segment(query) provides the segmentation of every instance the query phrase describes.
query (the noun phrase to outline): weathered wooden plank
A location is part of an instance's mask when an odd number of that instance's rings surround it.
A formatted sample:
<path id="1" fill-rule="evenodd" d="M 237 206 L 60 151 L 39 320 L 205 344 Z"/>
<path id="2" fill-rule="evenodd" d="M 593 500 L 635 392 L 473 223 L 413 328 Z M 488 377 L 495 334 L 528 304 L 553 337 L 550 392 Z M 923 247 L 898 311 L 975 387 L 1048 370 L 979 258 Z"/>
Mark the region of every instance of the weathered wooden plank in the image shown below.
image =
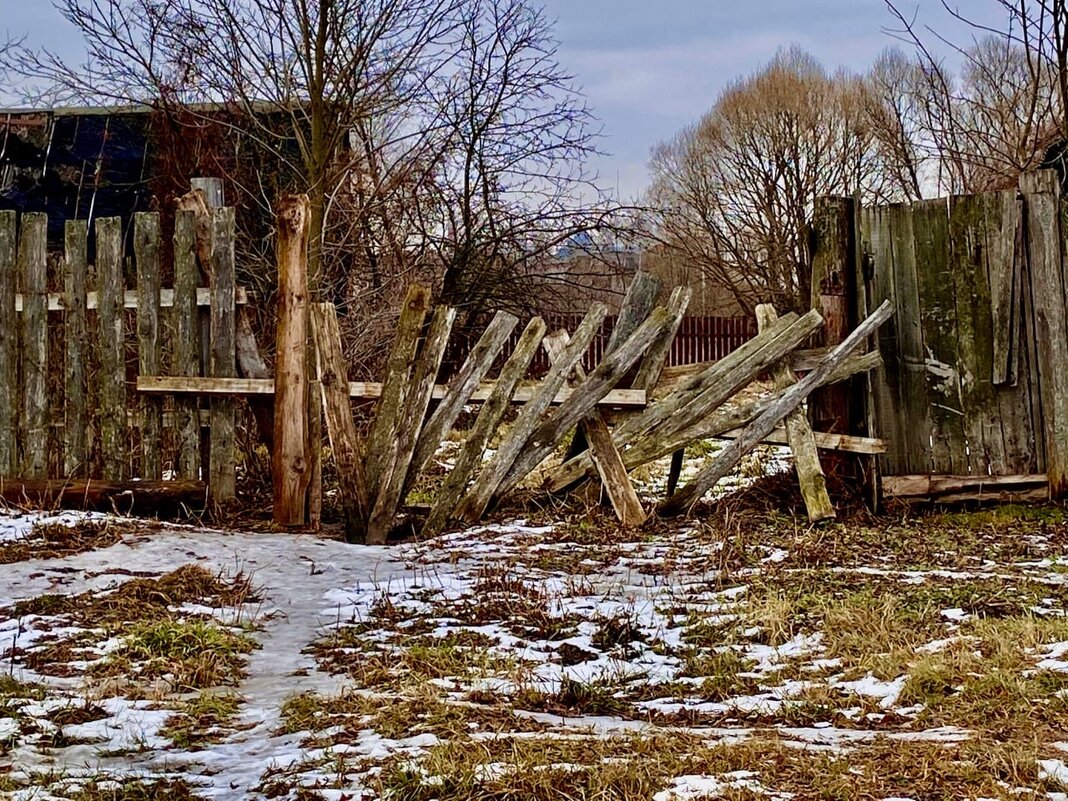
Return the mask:
<path id="1" fill-rule="evenodd" d="M 68 220 L 65 225 L 65 255 L 63 265 L 64 302 L 65 306 L 64 319 L 64 473 L 67 478 L 88 476 L 87 406 L 86 363 L 88 355 L 85 349 L 87 325 L 85 304 L 88 248 L 87 244 L 88 228 L 86 221 Z"/>
<path id="2" fill-rule="evenodd" d="M 957 338 L 957 370 L 959 377 L 959 394 L 968 468 L 958 472 L 982 475 L 1006 473 L 1003 438 L 1001 432 L 1000 415 L 994 391 L 994 337 L 990 287 L 988 282 L 986 236 L 985 197 L 976 195 L 950 197 L 950 270 L 954 286 Z"/>
<path id="3" fill-rule="evenodd" d="M 212 300 L 210 318 L 210 375 L 216 378 L 232 378 L 236 376 L 236 326 L 234 296 L 236 283 L 235 258 L 236 216 L 233 207 L 213 209 L 213 243 L 211 280 Z M 209 496 L 212 503 L 220 504 L 233 500 L 236 496 L 235 427 L 235 411 L 233 398 L 225 396 L 218 396 L 211 399 L 211 434 L 209 476 Z"/>
<path id="4" fill-rule="evenodd" d="M 413 474 L 420 472 L 430 460 L 462 411 L 464 405 L 469 402 L 503 348 L 508 338 L 519 322 L 518 318 L 506 312 L 498 312 L 488 326 L 449 385 L 440 403 L 423 428 L 416 446 L 409 478 L 409 486 Z M 435 397 L 439 388 L 435 386 L 433 390 Z"/>
<path id="5" fill-rule="evenodd" d="M 646 515 L 636 491 L 631 483 L 619 452 L 612 440 L 612 435 L 603 417 L 594 410 L 584 418 L 590 454 L 616 515 L 624 527 L 636 527 L 645 522 Z M 551 363 L 560 358 L 570 338 L 566 331 L 562 330 L 545 339 L 544 344 Z M 585 380 L 586 376 L 580 365 L 576 365 L 571 382 L 573 386 Z"/>
<path id="6" fill-rule="evenodd" d="M 404 405 L 397 417 L 393 440 L 389 446 L 388 458 L 382 460 L 377 495 L 374 499 L 368 525 L 367 543 L 382 544 L 386 541 L 402 497 L 418 438 L 423 426 L 435 384 L 456 315 L 456 308 L 440 307 L 433 314 L 425 339 L 413 366 L 411 383 L 405 394 Z"/>
<path id="7" fill-rule="evenodd" d="M 67 309 L 64 293 L 47 293 L 47 312 L 61 312 Z M 209 307 L 211 302 L 210 297 L 210 287 L 198 287 L 194 281 L 195 293 L 195 304 L 200 307 Z M 122 305 L 125 310 L 136 310 L 138 306 L 138 293 L 136 289 L 124 291 Z M 172 308 L 175 303 L 174 289 L 163 288 L 160 293 L 158 308 Z M 83 307 L 91 312 L 99 309 L 100 297 L 97 291 L 86 292 Z M 249 294 L 246 288 L 240 287 L 235 290 L 235 302 L 239 305 L 247 305 L 249 301 Z M 15 294 L 15 313 L 22 313 L 24 303 L 23 294 Z"/>
<path id="8" fill-rule="evenodd" d="M 18 400 L 17 363 L 18 329 L 15 313 L 15 298 L 17 286 L 17 214 L 13 211 L 0 211 L 0 476 L 17 474 L 17 418 Z"/>
<path id="9" fill-rule="evenodd" d="M 1019 352 L 1018 340 L 1020 308 L 1019 281 L 1021 271 L 1017 269 L 1015 239 L 1020 215 L 1015 190 L 983 194 L 985 233 L 983 243 L 988 284 L 990 288 L 993 337 L 993 385 L 1000 386 L 1016 384 Z"/>
<path id="10" fill-rule="evenodd" d="M 615 385 L 637 361 L 664 327 L 671 324 L 667 308 L 656 308 L 628 339 L 611 353 L 607 354 L 567 402 L 556 409 L 533 430 L 526 443 L 517 455 L 496 490 L 494 497 L 499 498 L 515 487 L 545 459 L 549 456 L 565 435 L 595 407 L 597 401 Z M 559 358 L 563 361 L 567 350 L 566 346 Z"/>
<path id="11" fill-rule="evenodd" d="M 772 432 L 777 425 L 820 385 L 849 354 L 861 346 L 893 313 L 891 303 L 886 301 L 842 341 L 821 366 L 790 387 L 753 422 L 745 430 L 742 436 L 732 442 L 682 490 L 662 503 L 658 511 L 667 516 L 676 515 L 692 508 L 709 489 L 734 468 L 741 457 Z"/>
<path id="12" fill-rule="evenodd" d="M 964 410 L 962 406 L 962 379 L 958 357 L 958 324 L 953 271 L 950 259 L 950 237 L 947 199 L 920 202 L 913 205 L 913 215 L 920 314 L 926 358 L 926 371 L 931 429 L 932 473 L 969 473 L 971 469 L 964 427 Z"/>
<path id="13" fill-rule="evenodd" d="M 549 407 L 552 399 L 565 383 L 568 376 L 585 353 L 607 314 L 604 304 L 594 303 L 576 331 L 574 337 L 556 363 L 551 366 L 534 397 L 523 408 L 492 459 L 483 469 L 455 512 L 457 517 L 471 523 L 477 522 L 482 517 L 494 496 L 538 425 L 542 415 Z"/>
<path id="14" fill-rule="evenodd" d="M 196 216 L 190 211 L 178 211 L 175 220 L 174 247 L 174 303 L 172 312 L 173 334 L 171 369 L 176 377 L 193 378 L 199 375 L 200 332 L 196 300 L 199 275 L 195 254 Z M 199 479 L 201 469 L 199 444 L 200 428 L 198 418 L 198 398 L 176 397 L 175 402 L 175 434 L 177 450 L 177 471 L 180 478 L 188 480 Z M 144 376 L 138 376 L 139 385 Z"/>
<path id="15" fill-rule="evenodd" d="M 51 510 L 56 508 L 90 510 L 162 517 L 179 517 L 204 507 L 205 486 L 199 482 L 181 481 L 101 481 L 81 479 L 48 480 L 23 478 L 0 478 L 0 500 L 21 506 L 28 504 Z"/>
<path id="16" fill-rule="evenodd" d="M 343 512 L 346 539 L 350 542 L 364 542 L 367 534 L 368 504 L 364 472 L 364 458 L 362 446 L 354 421 L 347 385 L 347 371 L 335 308 L 332 303 L 312 305 L 313 330 L 318 351 L 319 379 L 332 455 L 337 469 L 341 505 Z"/>
<path id="17" fill-rule="evenodd" d="M 1051 498 L 1058 499 L 1068 494 L 1068 369 L 1068 319 L 1066 315 L 1059 197 L 1052 194 L 1026 194 L 1032 290 L 1035 298 L 1034 317 L 1044 430 L 1047 472 Z"/>
<path id="18" fill-rule="evenodd" d="M 232 395 L 271 395 L 275 393 L 275 381 L 268 379 L 218 379 L 206 377 L 152 376 L 139 376 L 137 383 L 138 392 L 180 395 L 188 394 L 199 395 L 227 394 Z M 644 408 L 648 402 L 648 395 L 645 390 L 614 389 L 599 402 L 598 406 L 606 408 L 635 409 Z M 350 397 L 361 399 L 376 399 L 382 397 L 384 386 L 381 382 L 349 382 Z M 510 402 L 516 404 L 527 404 L 540 394 L 540 382 L 518 387 Z M 487 401 L 494 392 L 495 381 L 482 381 L 467 402 L 480 403 Z M 563 386 L 550 400 L 550 405 L 560 405 L 571 397 L 574 391 Z M 450 385 L 435 385 L 432 398 L 436 400 L 445 400 L 450 390 Z"/>
<path id="19" fill-rule="evenodd" d="M 21 350 L 23 387 L 21 433 L 23 450 L 22 475 L 31 478 L 47 478 L 47 413 L 48 337 L 45 298 L 47 287 L 47 216 L 39 213 L 22 214 L 19 247 L 19 264 L 26 307 L 22 320 Z"/>
<path id="20" fill-rule="evenodd" d="M 1002 406 L 1018 400 L 1019 404 L 1010 415 L 1026 416 L 1030 423 L 1029 431 L 1020 426 L 1020 437 L 1030 434 L 1026 442 L 1017 439 L 1015 474 L 1031 474 L 1045 471 L 1047 463 L 1042 408 L 1042 393 L 1040 384 L 1036 318 L 1036 299 L 1033 286 L 1029 244 L 1027 231 L 1029 224 L 1025 198 L 1021 196 L 1018 200 L 1018 223 L 1014 246 L 1016 267 L 1019 277 L 1020 315 L 1018 332 L 1019 354 L 1017 383 L 1020 393 L 1016 398 L 1002 390 Z"/>
<path id="21" fill-rule="evenodd" d="M 487 445 L 495 432 L 509 404 L 519 382 L 527 372 L 546 331 L 546 325 L 541 318 L 535 317 L 526 326 L 513 352 L 502 369 L 499 378 L 481 410 L 438 494 L 423 528 L 423 537 L 433 536 L 440 532 L 452 517 L 462 498 L 472 474 L 481 462 Z"/>
<path id="22" fill-rule="evenodd" d="M 160 371 L 161 359 L 159 300 L 161 286 L 160 265 L 160 219 L 157 213 L 137 213 L 134 220 L 134 247 L 137 275 L 138 307 L 137 311 L 138 365 L 140 374 L 154 375 Z M 142 452 L 140 477 L 149 480 L 162 479 L 161 440 L 162 404 L 159 398 L 144 395 L 140 400 L 140 423 Z"/>
<path id="23" fill-rule="evenodd" d="M 623 300 L 615 325 L 607 343 L 605 352 L 609 353 L 629 338 L 637 328 L 648 316 L 654 308 L 663 286 L 661 280 L 646 272 L 639 270 L 634 274 Z"/>
<path id="24" fill-rule="evenodd" d="M 786 428 L 789 445 L 794 456 L 795 468 L 810 522 L 814 523 L 835 518 L 836 514 L 827 490 L 826 481 L 808 417 L 803 410 L 795 410 L 786 417 Z M 777 389 L 786 389 L 797 382 L 796 376 L 786 362 L 781 362 L 773 368 L 772 375 Z M 760 304 L 755 309 L 759 330 L 766 330 L 779 318 L 772 305 Z"/>
<path id="25" fill-rule="evenodd" d="M 813 441 L 817 449 L 832 452 L 865 455 L 879 455 L 886 452 L 888 442 L 882 439 L 824 432 L 813 432 Z M 789 445 L 789 434 L 785 428 L 774 430 L 762 440 L 760 444 L 779 445 Z M 715 434 L 713 438 L 731 440 L 741 437 L 744 432 L 741 428 L 737 428 Z"/>
<path id="26" fill-rule="evenodd" d="M 104 480 L 121 481 L 127 479 L 127 428 L 122 297 L 123 290 L 121 218 L 106 218 L 96 220 L 96 272 L 100 296 L 98 326 L 99 368 L 97 372 L 97 391 L 101 454 Z"/>
<path id="27" fill-rule="evenodd" d="M 685 316 L 686 311 L 692 298 L 693 292 L 689 287 L 676 287 L 672 292 L 667 305 L 672 320 L 677 321 L 674 325 L 664 329 L 658 339 L 652 343 L 643 357 L 633 384 L 633 388 L 651 391 L 659 384 L 674 340 Z"/>
<path id="28" fill-rule="evenodd" d="M 308 415 L 308 386 L 306 349 L 308 326 L 307 250 L 311 209 L 307 195 L 286 195 L 279 199 L 276 210 L 278 236 L 279 302 L 276 357 L 275 433 L 272 466 L 275 523 L 286 526 L 300 526 L 306 523 L 306 496 L 310 477 L 307 455 Z"/>
<path id="29" fill-rule="evenodd" d="M 379 490 L 379 483 L 391 442 L 396 434 L 398 421 L 404 410 L 419 342 L 431 300 L 430 290 L 423 286 L 412 285 L 408 290 L 400 315 L 396 337 L 388 359 L 386 377 L 368 438 L 366 471 L 369 500 L 377 498 Z"/>
<path id="30" fill-rule="evenodd" d="M 985 476 L 913 475 L 890 477 L 884 480 L 884 491 L 887 496 L 902 499 L 938 500 L 942 502 L 956 502 L 966 500 L 1019 500 L 1022 496 L 1028 500 L 1040 501 L 1048 497 L 1048 476 L 1041 474 L 1026 474 L 1024 475 Z"/>

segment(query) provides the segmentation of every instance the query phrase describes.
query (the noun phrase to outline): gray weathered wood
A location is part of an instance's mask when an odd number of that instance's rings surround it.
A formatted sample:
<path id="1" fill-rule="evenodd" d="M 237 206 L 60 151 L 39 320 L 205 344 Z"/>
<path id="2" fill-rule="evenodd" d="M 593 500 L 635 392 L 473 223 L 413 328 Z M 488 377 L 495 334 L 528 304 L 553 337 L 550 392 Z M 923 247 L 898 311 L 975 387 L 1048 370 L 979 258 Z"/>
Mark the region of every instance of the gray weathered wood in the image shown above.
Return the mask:
<path id="1" fill-rule="evenodd" d="M 235 259 L 236 218 L 234 208 L 220 208 L 213 211 L 213 259 L 211 280 L 212 300 L 210 318 L 210 375 L 217 378 L 231 378 L 236 376 Z M 233 398 L 220 396 L 211 399 L 211 432 L 209 478 L 209 499 L 216 504 L 224 503 L 236 498 L 235 410 Z"/>
<path id="2" fill-rule="evenodd" d="M 134 222 L 134 247 L 137 275 L 138 307 L 137 314 L 138 362 L 140 374 L 153 375 L 160 371 L 161 362 L 159 299 L 161 286 L 160 265 L 160 217 L 154 213 L 137 213 Z M 162 479 L 161 440 L 162 404 L 159 398 L 144 395 L 140 400 L 142 461 L 140 478 L 148 480 Z"/>
<path id="3" fill-rule="evenodd" d="M 701 417 L 691 425 L 662 437 L 653 438 L 623 439 L 618 427 L 612 436 L 621 452 L 627 469 L 632 470 L 684 448 L 690 444 L 712 438 L 751 422 L 768 405 L 762 401 L 735 408 L 722 406 Z M 559 492 L 584 478 L 594 475 L 594 466 L 586 453 L 563 464 L 549 474 L 546 483 L 551 492 Z M 872 353 L 847 358 L 823 383 L 830 384 L 876 368 L 882 363 L 878 353 Z"/>
<path id="4" fill-rule="evenodd" d="M 368 524 L 367 543 L 372 544 L 383 544 L 386 540 L 401 501 L 418 438 L 421 432 L 441 364 L 456 315 L 456 308 L 440 307 L 433 314 L 424 342 L 413 366 L 411 383 L 405 394 L 404 406 L 396 420 L 396 426 L 387 457 L 381 461 L 382 468 L 379 476 L 377 496 L 373 496 L 372 508 Z"/>
<path id="5" fill-rule="evenodd" d="M 600 363 L 567 401 L 555 410 L 533 430 L 525 445 L 517 455 L 496 491 L 495 496 L 500 497 L 515 487 L 551 453 L 567 433 L 594 408 L 598 400 L 611 390 L 641 356 L 664 327 L 670 324 L 669 313 L 665 307 L 656 308 L 628 339 L 611 353 L 606 355 Z M 566 347 L 560 358 L 565 359 Z"/>
<path id="6" fill-rule="evenodd" d="M 433 536 L 440 532 L 452 517 L 466 489 L 472 474 L 481 462 L 486 448 L 510 403 L 517 385 L 526 373 L 546 332 L 546 325 L 541 318 L 535 317 L 526 326 L 513 352 L 506 362 L 490 396 L 483 405 L 476 420 L 438 493 L 430 514 L 423 527 L 423 537 Z"/>
<path id="7" fill-rule="evenodd" d="M 1015 190 L 983 194 L 985 225 L 984 249 L 988 284 L 990 288 L 993 337 L 993 382 L 995 386 L 1016 384 L 1019 353 L 1018 339 L 1020 310 L 1019 283 L 1021 270 L 1017 269 L 1015 242 L 1020 213 Z"/>
<path id="8" fill-rule="evenodd" d="M 16 416 L 18 407 L 17 356 L 18 330 L 15 312 L 15 297 L 17 286 L 17 214 L 13 211 L 0 211 L 0 477 L 17 474 L 17 423 Z"/>
<path id="9" fill-rule="evenodd" d="M 639 270 L 632 279 L 620 308 L 620 312 L 604 352 L 609 353 L 629 338 L 637 328 L 648 316 L 655 306 L 663 285 L 660 279 Z"/>
<path id="10" fill-rule="evenodd" d="M 732 442 L 682 490 L 662 504 L 658 511 L 665 516 L 676 515 L 692 508 L 717 482 L 731 471 L 740 459 L 769 434 L 819 386 L 849 354 L 858 348 L 893 314 L 892 305 L 887 300 L 835 348 L 822 365 L 789 388 L 751 424 L 746 429 L 740 437 Z"/>
<path id="11" fill-rule="evenodd" d="M 65 225 L 65 254 L 63 270 L 64 296 L 64 349 L 65 353 L 64 372 L 64 475 L 69 478 L 83 478 L 88 476 L 87 406 L 86 363 L 88 354 L 85 348 L 87 333 L 86 304 L 87 248 L 88 227 L 86 221 L 68 220 Z"/>
<path id="12" fill-rule="evenodd" d="M 804 411 L 799 409 L 787 415 L 785 422 L 789 445 L 793 453 L 795 468 L 810 522 L 814 523 L 835 518 L 836 514 L 827 490 L 825 477 L 810 424 Z M 785 389 L 796 383 L 797 379 L 786 360 L 773 367 L 772 373 L 776 388 Z M 779 318 L 772 305 L 760 304 L 755 309 L 759 330 L 766 330 Z"/>
<path id="13" fill-rule="evenodd" d="M 481 519 L 498 489 L 535 430 L 553 398 L 584 354 L 598 331 L 607 313 L 606 306 L 594 302 L 576 331 L 575 335 L 556 363 L 552 365 L 531 401 L 525 405 L 489 463 L 483 469 L 455 512 L 456 517 L 472 523 Z"/>
<path id="14" fill-rule="evenodd" d="M 379 490 L 379 483 L 392 440 L 396 433 L 397 423 L 405 407 L 420 336 L 429 310 L 431 294 L 428 288 L 413 284 L 408 290 L 399 318 L 397 332 L 387 363 L 387 373 L 368 438 L 366 471 L 369 500 L 377 498 Z"/>
<path id="15" fill-rule="evenodd" d="M 1046 466 L 1051 498 L 1062 498 L 1068 491 L 1068 368 L 1068 319 L 1066 315 L 1059 199 L 1056 194 L 1025 194 L 1028 213 L 1028 233 L 1032 289 L 1034 296 L 1034 321 L 1045 440 Z"/>
<path id="16" fill-rule="evenodd" d="M 174 249 L 174 305 L 172 310 L 173 332 L 174 338 L 171 351 L 171 369 L 176 377 L 197 377 L 200 372 L 200 331 L 196 299 L 196 293 L 199 274 L 196 259 L 196 215 L 191 211 L 178 211 L 175 220 Z M 177 471 L 180 478 L 188 480 L 200 479 L 200 465 L 198 400 L 194 397 L 175 397 L 175 434 L 177 450 Z"/>
<path id="17" fill-rule="evenodd" d="M 346 539 L 350 542 L 364 542 L 367 534 L 368 504 L 365 481 L 363 448 L 354 421 L 347 385 L 347 371 L 335 308 L 332 303 L 311 305 L 314 335 L 318 351 L 319 380 L 332 455 L 337 469 L 341 507 L 343 511 Z"/>
<path id="18" fill-rule="evenodd" d="M 639 389 L 652 390 L 659 382 L 676 336 L 694 292 L 688 287 L 676 287 L 672 292 L 667 305 L 672 320 L 677 322 L 662 331 L 660 335 L 650 346 L 643 357 L 632 386 Z"/>
<path id="19" fill-rule="evenodd" d="M 243 378 L 270 379 L 272 374 L 261 354 L 252 325 L 250 312 L 247 308 L 239 305 L 236 311 L 236 344 L 237 372 Z M 274 416 L 273 401 L 269 398 L 252 396 L 247 399 L 250 410 L 255 418 L 260 439 L 266 445 L 269 453 L 273 448 L 273 420 Z"/>
<path id="20" fill-rule="evenodd" d="M 518 318 L 506 312 L 498 312 L 469 354 L 463 365 L 450 383 L 446 394 L 423 428 L 412 461 L 409 484 L 413 473 L 418 473 L 426 466 L 472 396 L 479 387 L 480 382 L 488 373 L 507 340 L 518 323 Z"/>
<path id="21" fill-rule="evenodd" d="M 23 450 L 22 475 L 31 478 L 47 478 L 48 422 L 47 376 L 48 372 L 48 341 L 46 304 L 47 282 L 47 216 L 39 213 L 22 214 L 19 247 L 19 262 L 25 306 L 22 322 L 21 348 L 23 389 L 21 430 Z"/>
<path id="22" fill-rule="evenodd" d="M 101 454 L 104 480 L 121 481 L 128 477 L 127 448 L 127 427 L 124 346 L 122 247 L 121 218 L 105 218 L 96 220 L 96 270 L 100 300 L 98 312 L 98 328 L 99 368 L 97 374 L 97 391 Z"/>
<path id="23" fill-rule="evenodd" d="M 612 439 L 612 435 L 602 415 L 594 409 L 583 420 L 589 445 L 590 454 L 615 513 L 624 527 L 636 527 L 645 522 L 646 515 L 636 491 L 631 483 L 619 452 Z M 552 363 L 560 357 L 570 338 L 566 331 L 562 330 L 545 339 L 544 344 Z M 587 378 L 580 365 L 576 365 L 572 384 L 579 384 Z"/>

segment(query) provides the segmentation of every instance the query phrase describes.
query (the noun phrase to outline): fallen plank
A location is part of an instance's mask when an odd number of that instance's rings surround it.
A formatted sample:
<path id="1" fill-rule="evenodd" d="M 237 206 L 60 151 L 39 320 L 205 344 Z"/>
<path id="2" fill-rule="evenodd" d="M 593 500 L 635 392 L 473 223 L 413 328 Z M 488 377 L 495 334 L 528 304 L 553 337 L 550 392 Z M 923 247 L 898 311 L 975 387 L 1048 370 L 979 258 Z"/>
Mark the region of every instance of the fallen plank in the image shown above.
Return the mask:
<path id="1" fill-rule="evenodd" d="M 878 455 L 886 452 L 889 444 L 884 440 L 880 439 L 822 432 L 812 432 L 816 448 L 827 451 L 867 455 Z M 760 444 L 779 445 L 789 445 L 786 428 L 777 428 L 764 438 Z M 737 439 L 742 433 L 742 429 L 735 429 L 712 436 L 713 438 L 729 440 Z"/>
<path id="2" fill-rule="evenodd" d="M 63 301 L 64 293 L 49 293 L 47 297 L 47 311 L 52 312 L 64 311 L 66 307 Z M 137 309 L 139 305 L 138 290 L 125 290 L 123 300 L 124 308 L 130 310 Z M 160 291 L 159 308 L 165 308 L 174 307 L 174 289 L 165 288 Z M 210 295 L 211 289 L 203 286 L 196 289 L 196 297 L 197 305 L 207 307 L 211 305 Z M 99 292 L 92 291 L 86 293 L 86 310 L 95 310 L 99 309 Z M 235 301 L 237 305 L 246 305 L 249 301 L 249 294 L 245 288 L 236 288 Z M 23 294 L 15 294 L 15 313 L 23 313 Z"/>
<path id="3" fill-rule="evenodd" d="M 810 524 L 837 517 L 827 489 L 826 478 L 820 460 L 812 429 L 805 411 L 800 409 L 790 413 L 785 420 L 788 444 L 794 456 L 794 465 Z M 796 375 L 789 364 L 786 358 L 771 369 L 776 388 L 785 389 L 797 383 Z M 778 320 L 778 314 L 771 304 L 760 304 L 755 309 L 759 328 L 764 331 Z"/>
<path id="4" fill-rule="evenodd" d="M 137 481 L 59 480 L 12 478 L 0 478 L 0 497 L 8 504 L 49 509 L 57 508 L 93 511 L 114 511 L 125 514 L 151 515 L 164 517 L 183 514 L 191 510 L 203 510 L 206 504 L 207 486 L 201 481 Z"/>
<path id="5" fill-rule="evenodd" d="M 659 513 L 668 516 L 688 512 L 707 491 L 732 470 L 739 460 L 763 439 L 833 373 L 836 367 L 865 342 L 868 336 L 878 330 L 879 326 L 894 314 L 890 301 L 886 301 L 838 345 L 816 370 L 788 389 L 735 440 L 717 456 L 715 460 L 678 493 L 660 505 Z"/>
<path id="6" fill-rule="evenodd" d="M 883 491 L 885 496 L 905 499 L 940 499 L 952 497 L 963 500 L 992 499 L 1005 494 L 1044 493 L 1048 499 L 1049 482 L 1046 474 L 1030 474 L 1026 475 L 996 476 L 909 475 L 901 476 L 888 476 L 883 478 Z"/>
<path id="7" fill-rule="evenodd" d="M 137 392 L 180 395 L 190 394 L 197 395 L 227 394 L 232 395 L 273 395 L 275 390 L 273 379 L 216 379 L 204 377 L 152 376 L 139 376 L 136 383 Z M 625 408 L 641 408 L 646 406 L 648 393 L 644 390 L 618 389 L 606 394 L 597 406 Z M 349 397 L 361 399 L 378 399 L 382 393 L 383 384 L 373 382 L 349 382 Z M 516 404 L 529 403 L 538 393 L 540 384 L 519 387 L 510 401 Z M 478 389 L 470 396 L 468 402 L 481 403 L 489 399 L 494 390 L 495 382 L 481 382 Z M 551 405 L 561 405 L 572 395 L 572 389 L 564 387 L 560 389 L 551 400 Z M 432 400 L 443 400 L 448 396 L 449 385 L 435 385 Z"/>

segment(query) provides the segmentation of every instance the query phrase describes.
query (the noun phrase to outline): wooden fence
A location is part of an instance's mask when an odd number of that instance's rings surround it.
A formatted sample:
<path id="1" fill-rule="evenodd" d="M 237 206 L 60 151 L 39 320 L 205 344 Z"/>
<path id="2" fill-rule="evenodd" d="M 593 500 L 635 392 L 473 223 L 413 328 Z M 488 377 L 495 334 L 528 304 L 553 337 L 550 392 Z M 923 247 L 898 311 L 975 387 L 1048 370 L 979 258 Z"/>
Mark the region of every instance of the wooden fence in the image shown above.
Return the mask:
<path id="1" fill-rule="evenodd" d="M 191 212 L 178 212 L 173 235 L 173 264 L 163 265 L 159 214 L 140 213 L 133 217 L 132 254 L 123 254 L 124 234 L 120 218 L 97 219 L 93 224 L 95 251 L 89 253 L 89 225 L 84 221 L 66 222 L 64 254 L 47 254 L 47 216 L 0 211 L 0 476 L 34 479 L 101 479 L 112 482 L 164 479 L 205 480 L 215 501 L 225 501 L 235 496 L 234 409 L 232 397 L 211 398 L 204 411 L 211 427 L 207 438 L 198 398 L 136 395 L 136 375 L 235 377 L 235 305 L 242 294 L 234 284 L 234 209 L 222 208 L 210 212 L 210 231 L 200 230 L 200 255 L 210 241 L 210 270 L 198 265 L 197 217 Z M 202 286 L 202 270 L 211 274 L 210 288 Z M 173 280 L 172 288 L 162 288 L 164 275 Z"/>
<path id="2" fill-rule="evenodd" d="M 888 441 L 888 451 L 881 459 L 882 474 L 887 477 L 958 476 L 979 478 L 994 485 L 1046 473 L 1054 498 L 1068 492 L 1068 325 L 1066 321 L 1065 206 L 1054 172 L 1023 177 L 1019 190 L 862 209 L 858 216 L 865 293 L 869 304 L 891 299 L 897 313 L 878 338 L 884 365 L 871 382 L 876 435 Z"/>

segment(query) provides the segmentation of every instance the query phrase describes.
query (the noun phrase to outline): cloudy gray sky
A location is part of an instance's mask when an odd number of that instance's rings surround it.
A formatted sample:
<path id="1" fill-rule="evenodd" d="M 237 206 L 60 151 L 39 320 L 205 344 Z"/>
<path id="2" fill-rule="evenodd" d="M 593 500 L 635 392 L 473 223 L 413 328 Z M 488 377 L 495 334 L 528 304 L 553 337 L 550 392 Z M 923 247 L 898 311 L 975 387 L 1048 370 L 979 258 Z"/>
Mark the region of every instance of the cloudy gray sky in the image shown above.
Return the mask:
<path id="1" fill-rule="evenodd" d="M 596 162 L 602 184 L 610 188 L 618 185 L 623 196 L 635 196 L 646 185 L 646 164 L 651 146 L 698 118 L 711 105 L 724 85 L 739 75 L 750 73 L 773 56 L 780 47 L 798 43 L 829 66 L 863 70 L 883 48 L 895 42 L 883 29 L 894 25 L 883 0 L 543 0 L 549 17 L 555 19 L 561 61 L 585 91 L 605 130 L 601 148 L 610 153 Z M 27 36 L 29 42 L 76 54 L 80 48 L 47 0 L 0 0 L 0 32 Z M 938 0 L 901 0 L 898 7 L 918 14 L 918 20 L 965 40 L 969 35 L 950 20 Z M 977 20 L 994 23 L 999 20 L 994 0 L 952 0 Z"/>

